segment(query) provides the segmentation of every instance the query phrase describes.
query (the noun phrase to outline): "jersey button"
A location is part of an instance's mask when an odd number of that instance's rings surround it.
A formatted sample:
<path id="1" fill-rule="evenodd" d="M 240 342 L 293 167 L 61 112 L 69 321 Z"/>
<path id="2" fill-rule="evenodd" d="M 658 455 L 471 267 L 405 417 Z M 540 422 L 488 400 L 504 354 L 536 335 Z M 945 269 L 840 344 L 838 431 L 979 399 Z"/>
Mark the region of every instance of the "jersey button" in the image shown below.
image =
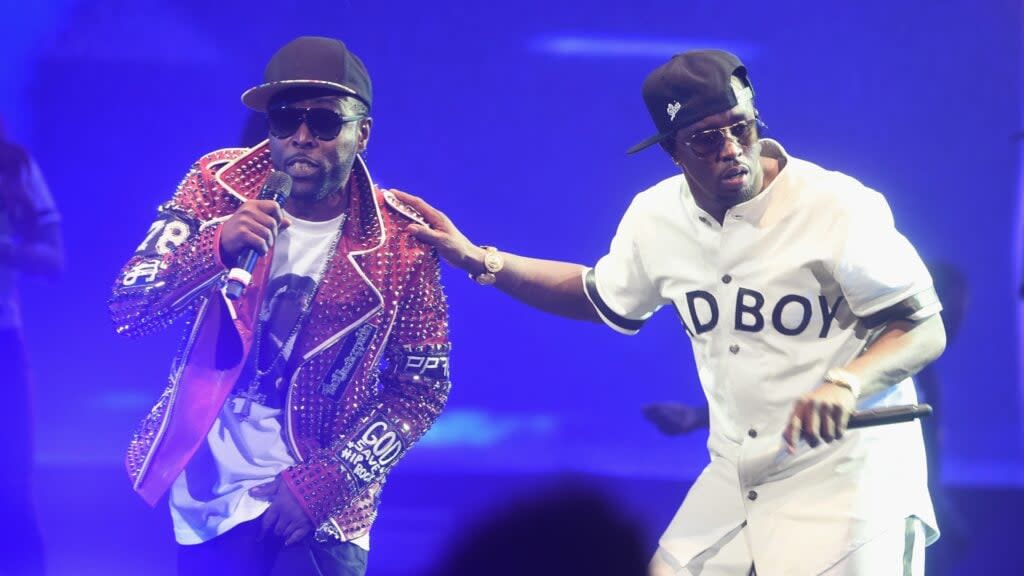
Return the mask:
<path id="1" fill-rule="evenodd" d="M 752 490 L 748 492 L 747 496 L 749 500 L 753 501 L 757 499 L 758 495 L 757 491 Z"/>
<path id="2" fill-rule="evenodd" d="M 752 429 L 749 429 L 747 433 L 749 437 L 754 438 L 758 437 L 757 436 L 757 432 L 755 429 L 751 428 Z"/>
<path id="3" fill-rule="evenodd" d="M 740 348 L 738 345 L 734 344 L 729 347 L 729 351 L 733 354 L 738 354 Z"/>
<path id="4" fill-rule="evenodd" d="M 722 282 L 726 284 L 731 283 L 732 279 L 731 275 L 727 274 L 722 277 Z"/>

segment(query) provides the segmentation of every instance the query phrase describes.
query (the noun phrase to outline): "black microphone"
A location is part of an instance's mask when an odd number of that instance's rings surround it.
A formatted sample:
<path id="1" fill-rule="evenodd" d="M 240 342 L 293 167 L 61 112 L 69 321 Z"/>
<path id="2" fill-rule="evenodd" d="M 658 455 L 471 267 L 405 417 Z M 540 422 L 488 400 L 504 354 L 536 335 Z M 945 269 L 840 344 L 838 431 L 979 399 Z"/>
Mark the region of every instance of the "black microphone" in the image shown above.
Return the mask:
<path id="1" fill-rule="evenodd" d="M 234 300 L 240 298 L 245 289 L 251 282 L 253 269 L 259 257 L 259 253 L 252 249 L 248 249 L 240 255 L 236 264 L 229 272 L 226 282 L 225 293 L 229 299 Z M 286 173 L 276 170 L 271 172 L 264 184 L 258 197 L 261 200 L 274 200 L 280 207 L 291 193 L 292 184 L 292 178 Z"/>
<path id="2" fill-rule="evenodd" d="M 933 411 L 931 406 L 927 404 L 914 404 L 877 408 L 854 412 L 848 421 L 847 428 L 851 429 L 906 422 L 931 415 Z"/>

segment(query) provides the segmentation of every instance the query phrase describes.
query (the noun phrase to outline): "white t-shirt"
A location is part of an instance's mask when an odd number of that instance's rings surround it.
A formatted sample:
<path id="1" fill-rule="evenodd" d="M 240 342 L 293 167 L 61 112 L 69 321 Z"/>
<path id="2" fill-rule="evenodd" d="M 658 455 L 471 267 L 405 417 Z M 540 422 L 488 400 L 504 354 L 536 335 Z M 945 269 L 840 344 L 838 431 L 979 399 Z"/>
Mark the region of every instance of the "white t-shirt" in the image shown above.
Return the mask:
<path id="1" fill-rule="evenodd" d="M 873 316 L 913 296 L 921 298 L 908 317 L 921 320 L 942 310 L 933 295 L 930 275 L 910 243 L 896 229 L 885 198 L 849 177 L 788 156 L 777 142 L 763 139 L 763 155 L 780 159 L 781 173 L 761 194 L 728 210 L 721 225 L 696 204 L 684 176 L 674 176 L 637 195 L 624 216 L 607 255 L 583 275 L 588 295 L 609 326 L 631 335 L 662 305 L 673 305 L 692 341 L 699 377 L 709 403 L 711 459 L 659 543 L 682 566 L 743 523 L 759 575 L 816 575 L 899 518 L 916 515 L 926 524 L 930 543 L 938 536 L 926 482 L 925 458 L 919 424 L 911 423 L 850 431 L 840 442 L 812 449 L 802 442 L 795 456 L 785 455 L 781 435 L 797 397 L 820 385 L 828 368 L 843 366 L 857 356 L 877 331 L 867 328 Z M 917 399 L 910 379 L 859 402 L 858 408 L 914 403 Z"/>
<path id="2" fill-rule="evenodd" d="M 233 396 L 226 401 L 205 442 L 172 486 L 169 500 L 177 543 L 188 545 L 208 541 L 237 525 L 258 517 L 270 506 L 267 501 L 255 499 L 247 493 L 250 488 L 269 482 L 295 462 L 286 442 L 282 428 L 289 358 L 299 324 L 312 298 L 329 250 L 344 219 L 342 215 L 332 220 L 321 222 L 304 221 L 289 215 L 292 225 L 277 236 L 265 300 L 261 310 L 257 337 Z M 369 535 L 352 541 L 365 549 L 369 549 Z M 261 375 L 257 387 L 251 387 L 258 370 Z"/>
<path id="3" fill-rule="evenodd" d="M 60 222 L 60 217 L 45 180 L 36 162 L 29 156 L 27 165 L 16 175 L 11 175 L 7 181 L 0 173 L 0 241 L 5 242 L 17 243 L 25 240 L 22 236 L 25 232 L 44 225 Z M 16 281 L 17 274 L 14 267 L 0 263 L 0 329 L 21 328 L 21 316 Z"/>

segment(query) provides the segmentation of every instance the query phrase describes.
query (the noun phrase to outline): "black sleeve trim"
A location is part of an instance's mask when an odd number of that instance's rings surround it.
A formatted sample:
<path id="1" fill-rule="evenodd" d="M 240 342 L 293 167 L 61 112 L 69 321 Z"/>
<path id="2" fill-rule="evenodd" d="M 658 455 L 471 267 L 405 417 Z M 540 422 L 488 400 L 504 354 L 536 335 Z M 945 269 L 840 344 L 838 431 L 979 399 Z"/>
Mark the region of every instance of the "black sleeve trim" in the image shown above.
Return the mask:
<path id="1" fill-rule="evenodd" d="M 601 298 L 597 288 L 595 272 L 593 268 L 589 268 L 585 274 L 584 285 L 585 291 L 599 313 L 608 322 L 625 331 L 632 332 L 639 331 L 646 321 L 643 320 L 636 320 L 627 318 L 616 313 Z"/>
<path id="2" fill-rule="evenodd" d="M 894 305 L 873 314 L 863 319 L 863 323 L 870 329 L 877 328 L 893 321 L 910 319 L 921 310 L 938 303 L 938 296 L 932 287 L 906 299 Z"/>

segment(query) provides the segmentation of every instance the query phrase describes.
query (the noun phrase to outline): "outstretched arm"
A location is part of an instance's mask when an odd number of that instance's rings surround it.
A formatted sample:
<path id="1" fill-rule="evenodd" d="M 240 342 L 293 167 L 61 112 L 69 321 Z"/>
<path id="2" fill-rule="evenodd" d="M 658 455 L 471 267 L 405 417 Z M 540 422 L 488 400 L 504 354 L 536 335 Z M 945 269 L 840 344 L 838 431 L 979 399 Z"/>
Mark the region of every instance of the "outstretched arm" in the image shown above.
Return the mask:
<path id="1" fill-rule="evenodd" d="M 495 286 L 520 301 L 546 312 L 569 318 L 599 322 L 600 318 L 584 292 L 583 279 L 584 266 L 578 264 L 519 256 L 502 251 L 503 267 L 495 276 Z M 435 247 L 442 258 L 451 265 L 473 275 L 485 272 L 484 260 L 485 250 L 468 239 L 445 214 L 436 209 L 420 198 L 397 190 L 392 190 L 397 197 L 420 213 L 429 226 L 413 225 L 408 229 L 419 240 Z"/>

